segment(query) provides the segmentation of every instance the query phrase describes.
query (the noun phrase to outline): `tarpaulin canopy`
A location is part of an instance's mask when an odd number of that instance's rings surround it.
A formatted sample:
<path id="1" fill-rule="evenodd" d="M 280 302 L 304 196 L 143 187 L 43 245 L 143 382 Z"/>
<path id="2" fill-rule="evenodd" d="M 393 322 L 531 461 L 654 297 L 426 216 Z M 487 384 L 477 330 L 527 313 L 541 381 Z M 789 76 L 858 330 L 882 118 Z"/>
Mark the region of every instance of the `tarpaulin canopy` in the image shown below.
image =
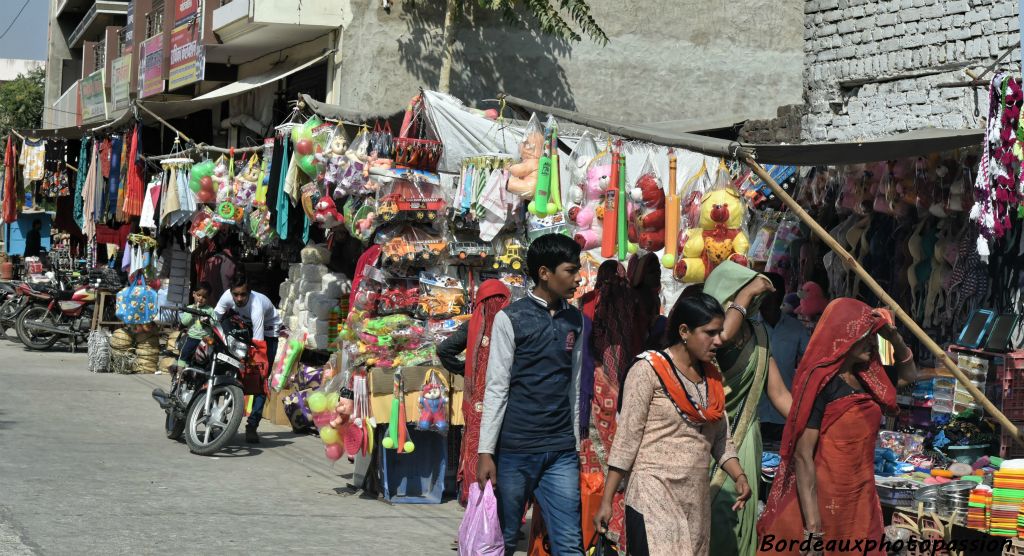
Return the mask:
<path id="1" fill-rule="evenodd" d="M 884 138 L 850 142 L 779 145 L 769 144 L 750 144 L 708 137 L 673 127 L 671 121 L 648 124 L 627 124 L 555 107 L 543 105 L 508 95 L 504 95 L 505 102 L 531 112 L 551 114 L 557 118 L 604 131 L 622 137 L 636 139 L 666 146 L 683 148 L 716 157 L 741 158 L 749 156 L 762 163 L 794 165 L 820 165 L 861 163 L 925 155 L 960 148 L 981 145 L 984 131 L 980 129 L 962 130 L 922 129 Z"/>

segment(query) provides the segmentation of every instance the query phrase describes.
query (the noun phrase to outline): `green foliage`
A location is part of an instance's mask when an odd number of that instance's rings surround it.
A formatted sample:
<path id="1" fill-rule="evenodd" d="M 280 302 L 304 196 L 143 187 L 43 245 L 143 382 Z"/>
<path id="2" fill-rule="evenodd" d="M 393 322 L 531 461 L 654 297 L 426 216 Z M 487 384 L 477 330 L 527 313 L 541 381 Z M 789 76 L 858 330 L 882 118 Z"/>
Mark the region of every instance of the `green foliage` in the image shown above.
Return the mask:
<path id="1" fill-rule="evenodd" d="M 40 67 L 25 74 L 21 74 L 13 81 L 0 85 L 0 133 L 5 138 L 11 129 L 35 129 L 40 128 L 43 111 L 45 70 Z"/>
<path id="2" fill-rule="evenodd" d="M 484 8 L 501 12 L 503 17 L 510 22 L 520 21 L 520 10 L 524 10 L 534 17 L 540 24 L 540 29 L 545 33 L 575 42 L 583 40 L 580 31 L 599 44 L 606 45 L 609 39 L 591 14 L 589 6 L 585 0 L 478 0 L 479 5 Z"/>

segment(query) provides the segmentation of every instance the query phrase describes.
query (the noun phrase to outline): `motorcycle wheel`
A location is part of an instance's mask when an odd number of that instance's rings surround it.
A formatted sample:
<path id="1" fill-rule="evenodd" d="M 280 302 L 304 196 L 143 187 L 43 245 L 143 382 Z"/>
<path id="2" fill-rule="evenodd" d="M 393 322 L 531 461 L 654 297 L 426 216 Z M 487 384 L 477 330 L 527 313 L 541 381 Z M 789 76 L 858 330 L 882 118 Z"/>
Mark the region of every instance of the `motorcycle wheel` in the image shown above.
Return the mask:
<path id="1" fill-rule="evenodd" d="M 198 455 L 211 455 L 217 452 L 234 438 L 244 415 L 244 396 L 240 387 L 233 385 L 222 385 L 213 388 L 212 393 L 206 392 L 196 398 L 190 406 L 185 425 L 185 440 L 191 452 Z M 208 416 L 205 408 L 207 395 L 212 396 L 211 412 Z"/>
<path id="2" fill-rule="evenodd" d="M 23 307 L 22 306 L 19 299 L 11 296 L 0 305 L 0 336 L 5 335 L 6 329 L 14 327 L 16 323 L 17 318 Z"/>
<path id="3" fill-rule="evenodd" d="M 57 324 L 47 307 L 39 306 L 28 308 L 19 315 L 16 324 L 16 329 L 19 340 L 28 348 L 32 350 L 46 350 L 53 346 L 59 339 L 59 334 L 43 332 L 36 330 L 29 330 L 26 326 L 27 322 L 37 321 L 41 321 L 54 326 Z"/>

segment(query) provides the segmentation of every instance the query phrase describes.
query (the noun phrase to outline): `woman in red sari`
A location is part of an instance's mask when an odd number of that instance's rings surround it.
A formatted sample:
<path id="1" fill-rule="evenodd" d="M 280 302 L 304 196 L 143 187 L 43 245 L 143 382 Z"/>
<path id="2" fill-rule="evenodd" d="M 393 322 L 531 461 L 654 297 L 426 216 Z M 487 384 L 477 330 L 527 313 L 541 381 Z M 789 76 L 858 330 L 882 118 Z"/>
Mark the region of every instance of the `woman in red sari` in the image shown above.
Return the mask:
<path id="1" fill-rule="evenodd" d="M 878 356 L 876 333 L 893 343 L 899 383 L 930 378 L 917 372 L 912 353 L 884 314 L 857 300 L 844 298 L 830 303 L 817 326 L 799 366 L 793 384 L 793 404 L 785 427 L 781 451 L 782 462 L 772 487 L 766 508 L 758 523 L 758 554 L 825 554 L 855 551 L 864 554 L 883 554 L 884 525 L 873 473 L 874 449 L 883 414 L 896 412 L 896 388 Z"/>

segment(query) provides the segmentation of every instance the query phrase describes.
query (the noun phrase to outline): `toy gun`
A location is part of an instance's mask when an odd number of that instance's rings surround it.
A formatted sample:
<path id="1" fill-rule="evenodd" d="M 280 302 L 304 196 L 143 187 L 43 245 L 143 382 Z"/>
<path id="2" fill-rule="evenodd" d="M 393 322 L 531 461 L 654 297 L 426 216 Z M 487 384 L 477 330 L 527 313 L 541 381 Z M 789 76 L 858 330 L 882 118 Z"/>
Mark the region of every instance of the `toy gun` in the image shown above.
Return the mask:
<path id="1" fill-rule="evenodd" d="M 618 159 L 619 167 L 618 166 L 617 210 L 617 258 L 621 261 L 626 260 L 628 249 L 627 199 L 626 174 L 625 157 L 620 155 Z"/>
<path id="2" fill-rule="evenodd" d="M 616 247 L 618 222 L 619 184 L 620 155 L 618 150 L 613 150 L 612 157 L 611 174 L 608 188 L 605 194 L 604 207 L 604 214 L 602 226 L 602 241 L 601 256 L 606 259 L 616 256 Z"/>
<path id="3" fill-rule="evenodd" d="M 675 267 L 678 245 L 680 210 L 680 200 L 677 188 L 677 158 L 673 149 L 669 150 L 669 180 L 666 201 L 665 249 L 662 258 L 662 266 L 671 269 Z"/>

